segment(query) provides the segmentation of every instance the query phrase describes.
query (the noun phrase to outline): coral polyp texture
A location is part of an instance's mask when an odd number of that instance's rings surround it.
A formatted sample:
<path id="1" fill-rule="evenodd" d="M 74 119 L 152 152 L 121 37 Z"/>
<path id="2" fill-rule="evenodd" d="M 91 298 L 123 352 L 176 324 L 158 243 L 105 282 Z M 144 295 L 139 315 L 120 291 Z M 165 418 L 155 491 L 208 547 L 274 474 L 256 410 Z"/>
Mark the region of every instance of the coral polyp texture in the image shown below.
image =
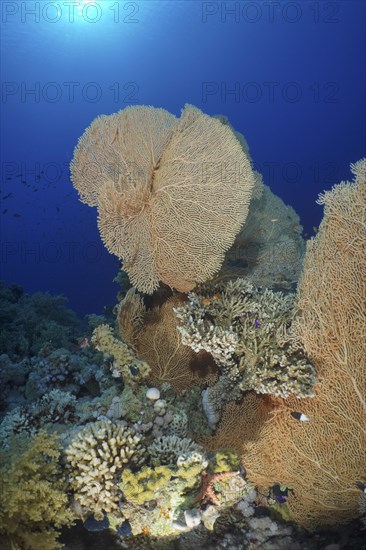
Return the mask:
<path id="1" fill-rule="evenodd" d="M 144 448 L 141 442 L 141 436 L 125 426 L 117 424 L 104 420 L 100 420 L 84 427 L 74 438 L 66 450 L 66 454 L 70 476 L 70 483 L 76 498 L 82 506 L 91 511 L 97 519 L 102 519 L 104 514 L 118 509 L 118 503 L 121 495 L 116 486 L 116 481 L 126 464 L 142 464 L 144 455 Z"/>
<path id="2" fill-rule="evenodd" d="M 78 142 L 71 165 L 71 177 L 82 201 L 98 208 L 98 224 L 102 239 L 108 250 L 122 259 L 124 268 L 134 286 L 144 293 L 152 293 L 161 281 L 182 292 L 190 291 L 197 283 L 205 281 L 218 271 L 223 261 L 225 252 L 229 249 L 246 218 L 254 184 L 254 176 L 250 161 L 230 127 L 190 105 L 186 105 L 179 119 L 165 110 L 146 106 L 129 107 L 112 115 L 99 117 L 92 122 Z"/>
<path id="3" fill-rule="evenodd" d="M 345 522 L 359 515 L 359 491 L 355 481 L 364 479 L 366 459 L 365 419 L 366 415 L 366 362 L 365 339 L 366 314 L 362 299 L 365 295 L 366 247 L 365 215 L 366 209 L 366 159 L 350 167 L 356 178 L 351 182 L 343 182 L 321 196 L 319 202 L 325 206 L 324 217 L 317 235 L 307 245 L 304 268 L 297 295 L 297 313 L 293 329 L 316 368 L 318 377 L 313 398 L 300 400 L 294 397 L 286 399 L 248 394 L 240 405 L 229 403 L 217 433 L 210 443 L 211 448 L 235 447 L 241 454 L 249 479 L 260 486 L 267 488 L 275 483 L 282 483 L 290 488 L 288 503 L 291 518 L 305 527 L 314 528 L 320 525 Z M 292 416 L 292 412 L 302 412 L 310 420 L 304 423 Z"/>

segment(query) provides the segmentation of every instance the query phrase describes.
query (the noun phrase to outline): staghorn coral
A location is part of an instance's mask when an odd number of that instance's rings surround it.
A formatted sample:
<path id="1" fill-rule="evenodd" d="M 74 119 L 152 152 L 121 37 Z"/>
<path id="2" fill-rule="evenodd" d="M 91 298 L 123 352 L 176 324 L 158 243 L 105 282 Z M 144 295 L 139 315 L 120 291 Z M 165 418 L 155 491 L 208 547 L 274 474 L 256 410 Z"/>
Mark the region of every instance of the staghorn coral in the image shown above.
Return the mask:
<path id="1" fill-rule="evenodd" d="M 196 384 L 208 383 L 216 378 L 216 366 L 208 354 L 195 354 L 191 348 L 182 344 L 181 339 L 176 327 L 178 323 L 173 308 L 182 303 L 183 298 L 177 296 L 168 299 L 161 307 L 146 312 L 144 325 L 135 338 L 136 354 L 139 359 L 148 363 L 151 369 L 149 381 L 153 386 L 169 382 L 175 391 L 179 392 Z"/>
<path id="2" fill-rule="evenodd" d="M 286 399 L 254 396 L 250 394 L 241 405 L 229 404 L 218 432 L 210 443 L 210 448 L 233 447 L 241 453 L 243 462 L 250 480 L 261 486 L 267 487 L 279 482 L 289 486 L 288 506 L 291 518 L 305 527 L 314 528 L 320 525 L 346 522 L 359 514 L 358 506 L 359 492 L 354 482 L 363 478 L 366 461 L 365 421 L 366 404 L 365 353 L 365 311 L 362 302 L 365 296 L 365 254 L 366 238 L 365 223 L 366 201 L 365 184 L 366 160 L 351 166 L 355 176 L 353 183 L 343 182 L 321 197 L 320 202 L 325 205 L 324 217 L 316 237 L 308 243 L 304 266 L 297 297 L 297 316 L 293 328 L 317 369 L 318 377 L 314 398 L 299 400 L 293 397 Z M 300 411 L 310 418 L 310 422 L 300 422 L 291 416 L 292 411 Z"/>
<path id="3" fill-rule="evenodd" d="M 165 110 L 142 106 L 129 107 L 113 115 L 97 117 L 79 140 L 70 168 L 72 180 L 84 203 L 98 207 L 98 223 L 103 242 L 109 250 L 123 260 L 123 266 L 133 285 L 143 292 L 151 293 L 158 287 L 159 281 L 184 292 L 192 289 L 197 282 L 204 282 L 220 268 L 225 252 L 231 245 L 247 215 L 254 179 L 250 162 L 231 130 L 217 119 L 210 117 L 191 105 L 186 105 L 179 120 Z"/>
<path id="4" fill-rule="evenodd" d="M 96 519 L 103 519 L 103 512 L 111 512 L 117 509 L 120 495 L 115 482 L 126 464 L 142 464 L 145 450 L 141 442 L 141 436 L 128 427 L 105 420 L 101 420 L 85 426 L 75 437 L 65 451 L 70 473 L 70 483 L 76 497 L 80 504 L 93 512 Z"/>
<path id="5" fill-rule="evenodd" d="M 92 338 L 92 342 L 98 350 L 105 354 L 112 355 L 114 359 L 112 366 L 113 376 L 118 377 L 122 376 L 127 380 L 135 382 L 140 381 L 147 377 L 150 371 L 150 367 L 146 362 L 138 360 L 126 344 L 114 336 L 113 330 L 109 325 L 103 324 L 94 329 Z"/>
<path id="6" fill-rule="evenodd" d="M 68 500 L 66 490 L 66 482 L 62 477 L 59 463 L 60 449 L 56 435 L 48 436 L 43 430 L 37 434 L 32 436 L 21 434 L 14 437 L 8 449 L 0 451 L 0 473 L 2 481 L 2 497 L 0 501 L 0 543 L 2 548 L 8 548 L 14 550 L 55 550 L 63 546 L 57 541 L 60 527 L 72 524 L 73 515 L 68 505 Z"/>
<path id="7" fill-rule="evenodd" d="M 201 286 L 200 292 L 191 292 L 188 296 L 189 302 L 173 309 L 182 324 L 177 328 L 182 336 L 182 342 L 197 351 L 203 349 L 212 354 L 222 371 L 243 392 L 253 389 L 259 393 L 267 393 L 277 396 L 287 397 L 291 394 L 301 397 L 312 395 L 315 373 L 305 356 L 299 341 L 294 334 L 291 327 L 294 313 L 294 295 L 264 289 L 256 289 L 249 283 L 242 279 L 225 283 Z M 221 394 L 212 387 L 204 394 L 206 410 L 212 415 L 212 426 L 217 422 L 220 404 L 214 396 Z M 210 393 L 217 403 L 209 402 Z M 222 385 L 224 380 L 216 383 Z"/>

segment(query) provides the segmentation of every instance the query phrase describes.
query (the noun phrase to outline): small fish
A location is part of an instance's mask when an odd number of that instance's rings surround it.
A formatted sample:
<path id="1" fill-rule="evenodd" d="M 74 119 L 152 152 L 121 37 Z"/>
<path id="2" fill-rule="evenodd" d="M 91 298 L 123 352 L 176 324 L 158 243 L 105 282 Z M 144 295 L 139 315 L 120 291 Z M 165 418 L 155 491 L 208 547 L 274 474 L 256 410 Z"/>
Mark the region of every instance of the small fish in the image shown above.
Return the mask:
<path id="1" fill-rule="evenodd" d="M 59 213 L 60 212 L 60 208 L 58 207 L 56 207 L 56 211 Z"/>
<path id="2" fill-rule="evenodd" d="M 255 318 L 254 323 L 257 327 L 261 327 L 261 323 L 256 319 Z"/>
<path id="3" fill-rule="evenodd" d="M 27 184 L 27 181 L 26 180 L 22 180 L 21 183 L 23 184 Z"/>
<path id="4" fill-rule="evenodd" d="M 317 234 L 318 230 L 319 229 L 315 226 L 312 227 L 312 228 L 315 234 Z"/>
<path id="5" fill-rule="evenodd" d="M 82 350 L 86 349 L 91 346 L 90 345 L 88 337 L 84 337 L 80 343 L 79 344 L 79 349 Z"/>
<path id="6" fill-rule="evenodd" d="M 9 193 L 2 198 L 2 200 L 4 200 L 8 198 L 12 197 L 12 192 Z"/>
<path id="7" fill-rule="evenodd" d="M 15 213 L 14 212 L 13 217 L 18 218 L 22 217 L 21 216 L 19 213 Z"/>
<path id="8" fill-rule="evenodd" d="M 109 521 L 107 516 L 104 512 L 104 516 L 102 520 L 96 520 L 93 515 L 89 516 L 85 522 L 84 521 L 84 526 L 87 530 L 91 532 L 95 532 L 102 531 L 109 528 Z"/>
<path id="9" fill-rule="evenodd" d="M 8 211 L 8 209 L 4 209 L 2 213 L 2 214 L 6 214 Z"/>
<path id="10" fill-rule="evenodd" d="M 273 222 L 278 222 L 279 220 L 279 218 L 274 217 L 273 219 L 272 217 L 270 221 Z"/>
<path id="11" fill-rule="evenodd" d="M 139 370 L 135 367 L 134 366 L 130 366 L 129 369 L 132 375 L 133 376 L 137 376 L 139 374 Z"/>
<path id="12" fill-rule="evenodd" d="M 295 411 L 291 412 L 292 417 L 302 422 L 307 422 L 311 420 L 311 419 L 304 414 L 300 412 L 296 412 Z"/>
<path id="13" fill-rule="evenodd" d="M 132 535 L 132 531 L 131 526 L 128 520 L 125 520 L 121 525 L 117 527 L 117 532 L 121 535 L 127 537 L 128 537 Z"/>
<path id="14" fill-rule="evenodd" d="M 365 484 L 359 481 L 356 481 L 355 485 L 357 489 L 361 490 L 363 492 L 366 494 L 366 488 Z"/>
<path id="15" fill-rule="evenodd" d="M 12 179 L 13 178 L 9 176 L 5 179 L 8 181 Z"/>

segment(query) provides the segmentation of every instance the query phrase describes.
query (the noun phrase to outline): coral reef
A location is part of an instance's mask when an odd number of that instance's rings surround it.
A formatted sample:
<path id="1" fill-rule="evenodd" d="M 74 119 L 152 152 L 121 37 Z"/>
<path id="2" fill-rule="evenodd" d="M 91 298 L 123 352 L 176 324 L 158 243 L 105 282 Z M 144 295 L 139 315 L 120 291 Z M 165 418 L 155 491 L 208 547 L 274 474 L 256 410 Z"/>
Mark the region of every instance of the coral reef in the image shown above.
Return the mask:
<path id="1" fill-rule="evenodd" d="M 108 250 L 123 260 L 123 267 L 135 287 L 146 293 L 153 293 L 160 281 L 182 292 L 190 290 L 199 282 L 204 282 L 220 268 L 226 251 L 233 242 L 247 215 L 254 179 L 250 163 L 239 142 L 227 126 L 190 105 L 186 105 L 179 120 L 165 110 L 142 106 L 129 107 L 113 115 L 97 117 L 79 140 L 70 168 L 72 180 L 83 202 L 98 207 L 98 223 L 102 238 Z"/>
<path id="2" fill-rule="evenodd" d="M 243 392 L 253 389 L 259 393 L 266 393 L 276 396 L 288 397 L 291 393 L 301 398 L 312 395 L 315 376 L 315 370 L 306 358 L 298 338 L 296 338 L 291 327 L 294 313 L 294 295 L 266 289 L 257 289 L 245 280 L 239 279 L 225 283 L 202 286 L 199 292 L 191 292 L 188 296 L 188 302 L 174 309 L 181 324 L 178 329 L 182 336 L 182 342 L 196 351 L 204 349 L 212 355 L 224 374 L 233 381 Z M 218 407 L 207 405 L 214 420 Z M 205 396 L 207 401 L 210 394 L 215 394 L 210 387 Z M 212 420 L 213 426 L 217 422 Z"/>
<path id="3" fill-rule="evenodd" d="M 105 308 L 104 315 L 88 315 L 80 332 L 76 316 L 67 310 L 63 298 L 39 293 L 30 297 L 19 287 L 0 285 L 0 387 L 2 402 L 0 425 L 0 469 L 3 491 L 0 507 L 0 546 L 6 550 L 57 550 L 64 542 L 65 550 L 111 548 L 171 550 L 201 548 L 316 550 L 347 550 L 364 547 L 356 531 L 365 523 L 366 406 L 365 339 L 366 159 L 351 166 L 354 182 L 343 182 L 318 198 L 326 210 L 318 234 L 304 247 L 298 216 L 263 184 L 261 173 L 253 171 L 247 143 L 224 116 L 210 117 L 188 104 L 179 119 L 160 108 L 134 107 L 95 120 L 80 139 L 71 166 L 73 182 L 83 201 L 98 208 L 100 233 L 108 249 L 124 261 L 116 280 L 120 285 L 117 306 Z"/>
<path id="4" fill-rule="evenodd" d="M 37 354 L 46 342 L 54 349 L 72 346 L 75 341 L 75 337 L 79 334 L 79 322 L 77 316 L 65 306 L 67 299 L 62 296 L 52 296 L 48 293 L 38 292 L 30 296 L 24 292 L 22 288 L 16 285 L 7 286 L 1 280 L 0 285 L 0 354 L 6 353 L 11 359 L 16 360 L 26 355 Z"/>
<path id="5" fill-rule="evenodd" d="M 324 217 L 317 236 L 308 243 L 304 267 L 297 298 L 297 315 L 293 328 L 317 369 L 318 376 L 314 398 L 308 399 L 261 397 L 250 394 L 241 405 L 229 404 L 217 434 L 211 442 L 211 448 L 235 447 L 241 454 L 249 479 L 260 486 L 267 487 L 279 482 L 286 484 L 290 489 L 288 505 L 291 518 L 303 526 L 315 529 L 318 525 L 342 523 L 358 516 L 359 489 L 355 485 L 356 480 L 363 479 L 366 459 L 365 423 L 366 397 L 364 329 L 366 318 L 360 298 L 364 293 L 365 254 L 366 236 L 364 218 L 366 204 L 365 183 L 365 160 L 351 167 L 355 177 L 353 183 L 343 182 L 321 197 L 321 203 L 325 205 Z M 310 421 L 301 423 L 292 413 L 301 411 Z"/>
<path id="6" fill-rule="evenodd" d="M 73 514 L 70 509 L 66 492 L 66 480 L 63 478 L 59 458 L 61 449 L 55 436 L 48 436 L 42 431 L 32 436 L 21 434 L 14 437 L 9 447 L 5 450 L 0 451 L 0 470 L 2 490 L 2 497 L 0 501 L 0 543 L 2 548 L 12 550 L 54 550 L 63 546 L 57 542 L 59 530 L 62 526 L 70 525 L 73 519 Z"/>

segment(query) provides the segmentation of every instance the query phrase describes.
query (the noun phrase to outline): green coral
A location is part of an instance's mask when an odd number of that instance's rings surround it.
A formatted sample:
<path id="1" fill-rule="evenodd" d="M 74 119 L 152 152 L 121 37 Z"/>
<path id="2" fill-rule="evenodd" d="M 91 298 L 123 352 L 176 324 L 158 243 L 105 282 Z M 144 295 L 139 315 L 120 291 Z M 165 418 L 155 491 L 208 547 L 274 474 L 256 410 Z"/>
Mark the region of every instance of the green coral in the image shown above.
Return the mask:
<path id="1" fill-rule="evenodd" d="M 148 532 L 152 536 L 168 536 L 180 533 L 177 523 L 183 512 L 196 504 L 195 497 L 201 482 L 201 473 L 209 464 L 202 452 L 191 451 L 179 456 L 175 466 L 170 465 L 144 466 L 137 473 L 128 467 L 121 473 L 121 482 L 118 486 L 122 493 L 125 501 L 121 508 L 121 513 L 123 517 L 129 520 L 134 535 Z M 150 501 L 155 501 L 153 506 L 149 505 Z"/>
<path id="2" fill-rule="evenodd" d="M 217 451 L 214 456 L 209 466 L 209 470 L 214 473 L 220 473 L 234 471 L 239 470 L 240 466 L 240 458 L 236 452 L 231 450 L 224 450 L 222 451 Z"/>
<path id="3" fill-rule="evenodd" d="M 138 472 L 134 473 L 129 469 L 125 469 L 122 474 L 120 488 L 123 492 L 125 499 L 135 504 L 140 505 L 148 501 L 156 499 L 172 478 L 173 470 L 166 466 L 158 466 L 155 468 L 145 466 Z"/>
<path id="4" fill-rule="evenodd" d="M 130 382 L 139 382 L 147 378 L 150 372 L 150 367 L 146 362 L 138 360 L 128 346 L 122 341 L 115 337 L 113 330 L 108 324 L 101 324 L 95 328 L 91 339 L 97 350 L 107 355 L 113 356 L 114 360 L 112 367 L 112 372 L 115 377 L 123 376 L 124 379 Z"/>
<path id="5" fill-rule="evenodd" d="M 22 434 L 15 436 L 7 449 L 0 452 L 0 473 L 2 481 L 2 497 L 0 501 L 0 543 L 2 548 L 8 548 L 12 550 L 53 550 L 63 546 L 57 542 L 60 527 L 72 524 L 73 515 L 68 505 L 65 481 L 62 477 L 59 462 L 61 448 L 55 435 L 49 436 L 43 431 L 34 436 L 30 436 Z"/>

